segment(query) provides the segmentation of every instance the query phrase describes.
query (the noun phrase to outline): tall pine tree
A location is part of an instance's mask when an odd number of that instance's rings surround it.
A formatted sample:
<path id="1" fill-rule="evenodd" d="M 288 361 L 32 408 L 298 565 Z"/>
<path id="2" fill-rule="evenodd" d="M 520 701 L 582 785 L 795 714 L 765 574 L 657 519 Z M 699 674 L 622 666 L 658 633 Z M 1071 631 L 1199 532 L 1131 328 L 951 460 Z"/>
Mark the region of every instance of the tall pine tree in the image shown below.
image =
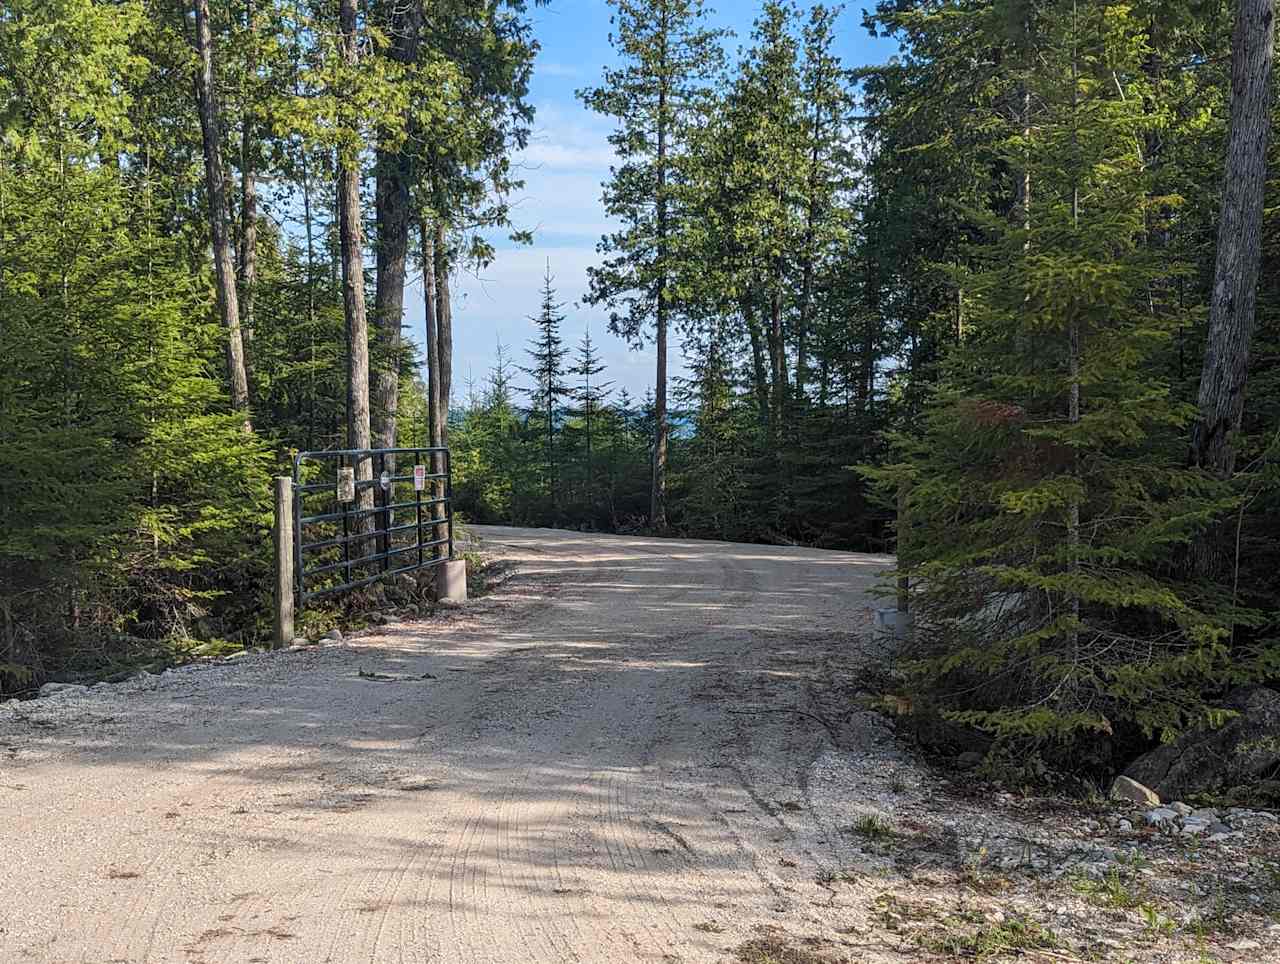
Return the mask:
<path id="1" fill-rule="evenodd" d="M 1096 746 L 1096 735 L 1172 734 L 1216 715 L 1204 695 L 1216 686 L 1260 672 L 1265 656 L 1229 650 L 1220 599 L 1180 580 L 1180 568 L 1168 564 L 1219 508 L 1214 491 L 1183 470 L 1185 435 L 1193 410 L 1173 398 L 1157 364 L 1180 320 L 1151 310 L 1149 291 L 1171 266 L 1145 244 L 1149 218 L 1159 217 L 1141 154 L 1144 130 L 1154 120 L 1144 106 L 1145 26 L 1128 6 L 1055 0 L 1014 24 L 1016 42 L 1029 44 L 1023 81 L 1034 116 L 1013 115 L 1005 126 L 1004 155 L 1011 181 L 1026 185 L 1013 218 L 984 217 L 986 240 L 966 252 L 973 269 L 959 274 L 969 303 L 963 342 L 952 355 L 920 434 L 905 442 L 907 460 L 884 474 L 909 485 L 909 538 L 899 548 L 918 587 L 913 599 L 919 633 L 915 669 L 921 689 L 954 719 L 977 724 L 1018 746 Z"/>
<path id="2" fill-rule="evenodd" d="M 542 480 L 548 505 L 554 515 L 559 504 L 558 482 L 560 477 L 556 440 L 560 425 L 562 401 L 570 397 L 572 391 L 566 380 L 565 360 L 569 353 L 560 333 L 560 327 L 564 321 L 563 304 L 557 302 L 549 262 L 545 272 L 539 313 L 529 318 L 539 330 L 527 349 L 531 364 L 520 369 L 534 381 L 532 387 L 525 390 L 530 399 L 531 410 L 529 420 L 531 426 L 537 425 L 542 441 Z"/>
<path id="3" fill-rule="evenodd" d="M 598 249 L 606 261 L 590 270 L 591 287 L 587 302 L 609 306 L 611 329 L 637 347 L 647 340 L 651 329 L 656 356 L 654 427 L 649 523 L 660 530 L 666 526 L 665 499 L 668 439 L 668 342 L 672 317 L 680 311 L 674 284 L 679 268 L 673 256 L 676 240 L 691 213 L 678 203 L 676 190 L 680 157 L 687 149 L 690 130 L 708 100 L 708 86 L 723 60 L 716 33 L 705 26 L 704 0 L 610 0 L 615 9 L 611 38 L 622 65 L 605 71 L 602 86 L 579 92 L 588 107 L 615 120 L 618 126 L 609 139 L 620 161 L 604 191 L 605 211 L 623 226 L 601 240 Z"/>

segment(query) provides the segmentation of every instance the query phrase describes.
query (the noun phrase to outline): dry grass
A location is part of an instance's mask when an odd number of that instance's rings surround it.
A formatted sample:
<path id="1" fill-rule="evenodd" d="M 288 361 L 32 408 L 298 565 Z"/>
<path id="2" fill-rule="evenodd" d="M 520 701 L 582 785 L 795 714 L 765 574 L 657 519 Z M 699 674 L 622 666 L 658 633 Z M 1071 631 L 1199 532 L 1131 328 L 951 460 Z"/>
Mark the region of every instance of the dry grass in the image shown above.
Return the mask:
<path id="1" fill-rule="evenodd" d="M 742 964 L 845 964 L 847 957 L 832 957 L 809 948 L 795 946 L 775 936 L 767 936 L 746 942 L 735 949 L 735 959 Z"/>

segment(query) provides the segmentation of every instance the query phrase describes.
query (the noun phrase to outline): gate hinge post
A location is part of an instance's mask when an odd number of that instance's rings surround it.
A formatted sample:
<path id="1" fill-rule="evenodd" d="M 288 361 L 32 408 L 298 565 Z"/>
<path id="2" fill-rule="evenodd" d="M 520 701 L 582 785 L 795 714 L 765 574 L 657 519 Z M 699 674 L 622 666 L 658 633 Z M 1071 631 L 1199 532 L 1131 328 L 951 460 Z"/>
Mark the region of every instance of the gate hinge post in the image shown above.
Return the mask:
<path id="1" fill-rule="evenodd" d="M 290 646 L 294 638 L 294 608 L 295 604 L 294 561 L 293 479 L 287 476 L 280 476 L 275 479 L 274 550 L 275 565 L 274 622 L 274 642 L 277 647 Z"/>

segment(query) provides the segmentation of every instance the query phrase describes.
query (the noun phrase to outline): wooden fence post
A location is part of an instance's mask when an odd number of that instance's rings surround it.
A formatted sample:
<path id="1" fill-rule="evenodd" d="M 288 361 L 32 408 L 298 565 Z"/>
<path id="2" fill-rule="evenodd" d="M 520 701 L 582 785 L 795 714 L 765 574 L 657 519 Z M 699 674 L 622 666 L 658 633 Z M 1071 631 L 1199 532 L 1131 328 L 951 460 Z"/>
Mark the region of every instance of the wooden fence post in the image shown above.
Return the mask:
<path id="1" fill-rule="evenodd" d="M 275 478 L 274 554 L 275 560 L 275 587 L 274 642 L 277 647 L 290 645 L 294 638 L 294 579 L 293 502 L 292 479 L 287 476 Z"/>
<path id="2" fill-rule="evenodd" d="M 897 524 L 896 557 L 898 573 L 897 582 L 897 609 L 899 613 L 907 614 L 909 610 L 909 602 L 910 582 L 907 573 L 910 562 L 904 561 L 904 557 L 909 550 L 908 546 L 910 531 L 908 500 L 910 488 L 910 482 L 904 479 L 899 485 L 897 496 Z"/>

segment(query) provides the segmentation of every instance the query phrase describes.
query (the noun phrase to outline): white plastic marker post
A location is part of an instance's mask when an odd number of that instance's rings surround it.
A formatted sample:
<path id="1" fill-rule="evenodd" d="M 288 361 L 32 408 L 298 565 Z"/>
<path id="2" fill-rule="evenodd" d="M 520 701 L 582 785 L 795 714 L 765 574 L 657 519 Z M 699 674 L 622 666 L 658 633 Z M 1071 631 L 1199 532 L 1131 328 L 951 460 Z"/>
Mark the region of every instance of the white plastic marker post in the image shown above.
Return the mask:
<path id="1" fill-rule="evenodd" d="M 348 503 L 355 501 L 355 476 L 353 467 L 342 467 L 338 469 L 337 484 L 337 502 Z"/>

